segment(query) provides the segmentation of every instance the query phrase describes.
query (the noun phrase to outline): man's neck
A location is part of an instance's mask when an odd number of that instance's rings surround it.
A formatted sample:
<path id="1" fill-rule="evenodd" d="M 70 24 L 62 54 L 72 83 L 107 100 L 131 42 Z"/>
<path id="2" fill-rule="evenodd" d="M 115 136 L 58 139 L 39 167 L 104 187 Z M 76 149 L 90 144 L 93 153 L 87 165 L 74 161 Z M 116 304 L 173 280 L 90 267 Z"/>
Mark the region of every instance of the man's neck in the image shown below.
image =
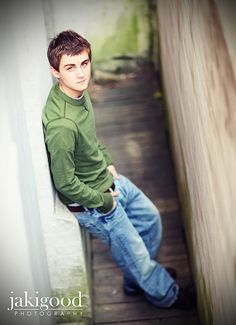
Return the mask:
<path id="1" fill-rule="evenodd" d="M 73 93 L 73 91 L 69 92 L 69 91 L 64 89 L 63 85 L 59 82 L 59 87 L 62 92 L 68 96 L 74 99 L 79 99 L 83 97 L 84 92 L 78 92 L 74 91 Z"/>

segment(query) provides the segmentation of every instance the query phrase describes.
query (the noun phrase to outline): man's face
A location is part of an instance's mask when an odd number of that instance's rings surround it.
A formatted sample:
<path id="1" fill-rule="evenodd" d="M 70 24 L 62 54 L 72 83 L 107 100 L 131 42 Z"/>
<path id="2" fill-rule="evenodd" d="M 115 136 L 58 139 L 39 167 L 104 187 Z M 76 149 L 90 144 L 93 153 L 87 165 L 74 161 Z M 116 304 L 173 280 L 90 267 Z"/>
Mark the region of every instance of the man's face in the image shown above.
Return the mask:
<path id="1" fill-rule="evenodd" d="M 57 71 L 52 67 L 51 70 L 53 74 L 59 81 L 59 85 L 61 90 L 66 94 L 71 97 L 75 98 L 80 97 L 87 88 L 90 80 L 91 72 L 91 63 L 87 51 L 84 51 L 80 54 L 72 56 L 65 54 L 62 55 L 59 67 L 59 71 Z"/>

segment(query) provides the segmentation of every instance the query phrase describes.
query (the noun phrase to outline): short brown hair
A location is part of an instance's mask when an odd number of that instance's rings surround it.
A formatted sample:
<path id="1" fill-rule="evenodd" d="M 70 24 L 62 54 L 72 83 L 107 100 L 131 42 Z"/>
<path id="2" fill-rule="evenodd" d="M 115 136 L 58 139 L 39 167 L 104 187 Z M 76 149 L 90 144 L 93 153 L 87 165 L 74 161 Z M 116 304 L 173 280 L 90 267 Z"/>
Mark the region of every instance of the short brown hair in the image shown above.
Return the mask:
<path id="1" fill-rule="evenodd" d="M 77 55 L 86 50 L 88 53 L 90 61 L 91 61 L 91 46 L 89 42 L 87 40 L 77 33 L 71 30 L 67 30 L 60 33 L 50 41 L 48 48 L 47 54 L 48 60 L 51 66 L 58 71 L 59 71 L 59 66 L 61 58 L 63 54 L 72 55 Z"/>

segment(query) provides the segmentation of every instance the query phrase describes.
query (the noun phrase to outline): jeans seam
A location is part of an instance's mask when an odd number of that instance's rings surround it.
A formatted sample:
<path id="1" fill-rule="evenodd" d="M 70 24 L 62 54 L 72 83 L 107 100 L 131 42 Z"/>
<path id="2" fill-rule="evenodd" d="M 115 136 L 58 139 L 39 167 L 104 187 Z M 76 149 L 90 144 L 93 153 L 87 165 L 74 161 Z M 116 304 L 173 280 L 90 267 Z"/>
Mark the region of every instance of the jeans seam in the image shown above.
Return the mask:
<path id="1" fill-rule="evenodd" d="M 134 261 L 131 255 L 127 249 L 126 248 L 119 236 L 118 235 L 118 240 L 121 245 L 123 248 L 126 254 L 124 255 L 127 256 L 128 256 L 133 263 L 134 263 L 135 267 L 138 272 L 138 275 L 139 277 L 142 276 L 141 272 L 140 272 L 136 262 L 135 259 Z M 135 281 L 137 281 L 136 278 Z"/>
<path id="2" fill-rule="evenodd" d="M 132 260 L 132 261 L 135 266 L 135 267 L 138 272 L 137 272 L 139 277 L 141 276 L 142 278 L 142 276 L 141 272 L 140 272 L 136 262 L 131 256 L 129 252 L 126 248 L 119 236 L 118 237 L 119 243 L 121 244 L 126 254 L 124 255 L 127 256 Z M 155 294 L 155 291 L 153 291 L 153 288 L 148 286 L 149 285 L 147 285 L 144 290 L 145 292 L 147 291 L 152 293 L 149 295 Z M 161 299 L 164 299 L 166 296 L 168 292 L 167 292 L 165 296 Z M 137 281 L 136 278 L 135 281 Z M 139 283 L 138 284 L 139 286 Z"/>

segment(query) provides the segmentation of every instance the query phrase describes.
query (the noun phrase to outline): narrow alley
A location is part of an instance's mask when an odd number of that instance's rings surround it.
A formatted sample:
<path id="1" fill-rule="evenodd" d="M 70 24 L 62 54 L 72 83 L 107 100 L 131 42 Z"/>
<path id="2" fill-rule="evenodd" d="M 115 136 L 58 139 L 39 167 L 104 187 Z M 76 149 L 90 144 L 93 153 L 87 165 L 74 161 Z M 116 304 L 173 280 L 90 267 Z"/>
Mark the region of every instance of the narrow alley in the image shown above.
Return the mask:
<path id="1" fill-rule="evenodd" d="M 164 266 L 170 266 L 176 268 L 179 284 L 187 284 L 191 279 L 191 274 L 181 218 L 174 170 L 168 141 L 165 114 L 165 105 L 158 84 L 157 76 L 151 71 L 143 71 L 133 75 L 127 75 L 119 80 L 102 84 L 94 83 L 91 87 L 92 98 L 96 116 L 98 138 L 107 146 L 113 157 L 117 169 L 121 174 L 125 174 L 147 194 L 157 206 L 162 216 L 163 228 L 163 238 L 161 248 L 157 258 Z M 162 323 L 167 325 L 178 324 L 198 324 L 196 310 L 186 311 L 175 309 L 157 309 L 147 302 L 141 294 L 134 297 L 125 296 L 122 289 L 122 273 L 112 261 L 108 248 L 93 237 L 92 244 L 93 296 L 95 324 L 114 324 L 121 323 L 125 325 L 150 325 Z"/>

